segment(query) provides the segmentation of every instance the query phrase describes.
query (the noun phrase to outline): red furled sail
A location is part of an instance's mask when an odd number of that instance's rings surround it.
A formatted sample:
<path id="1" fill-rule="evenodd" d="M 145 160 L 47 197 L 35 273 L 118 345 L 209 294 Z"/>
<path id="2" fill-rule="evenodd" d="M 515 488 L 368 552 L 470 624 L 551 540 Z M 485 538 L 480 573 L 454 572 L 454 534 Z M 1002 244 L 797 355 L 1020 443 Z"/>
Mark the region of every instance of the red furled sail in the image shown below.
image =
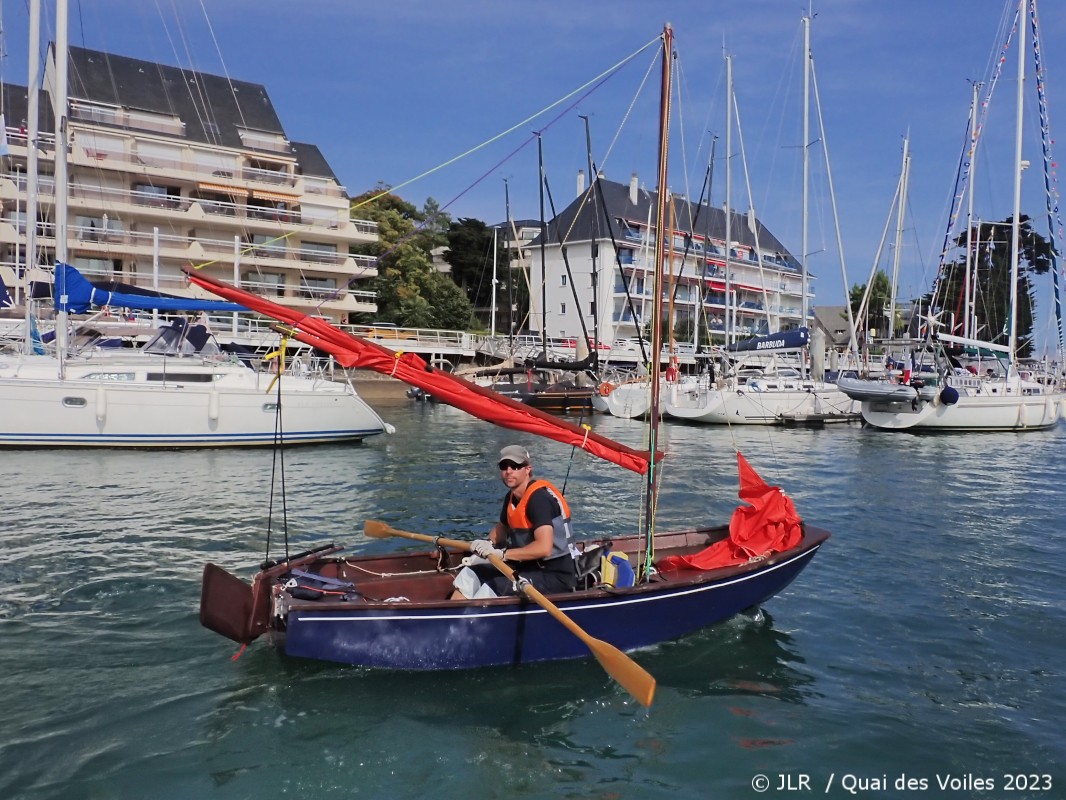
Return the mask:
<path id="1" fill-rule="evenodd" d="M 661 559 L 660 568 L 687 568 L 701 570 L 744 564 L 755 558 L 764 557 L 790 548 L 798 544 L 802 538 L 801 520 L 792 502 L 778 486 L 768 486 L 738 451 L 737 455 L 740 480 L 739 498 L 749 504 L 740 506 L 734 511 L 729 527 L 729 537 L 719 541 L 691 556 L 673 556 Z"/>
<path id="2" fill-rule="evenodd" d="M 342 367 L 370 369 L 426 391 L 435 397 L 479 418 L 507 428 L 545 437 L 577 447 L 591 454 L 641 474 L 647 473 L 651 456 L 648 451 L 639 451 L 537 409 L 530 407 L 459 377 L 432 367 L 417 354 L 395 351 L 360 337 L 341 331 L 324 320 L 292 310 L 185 267 L 185 272 L 193 283 L 220 296 L 240 303 L 250 309 L 291 326 L 293 338 L 331 354 Z"/>

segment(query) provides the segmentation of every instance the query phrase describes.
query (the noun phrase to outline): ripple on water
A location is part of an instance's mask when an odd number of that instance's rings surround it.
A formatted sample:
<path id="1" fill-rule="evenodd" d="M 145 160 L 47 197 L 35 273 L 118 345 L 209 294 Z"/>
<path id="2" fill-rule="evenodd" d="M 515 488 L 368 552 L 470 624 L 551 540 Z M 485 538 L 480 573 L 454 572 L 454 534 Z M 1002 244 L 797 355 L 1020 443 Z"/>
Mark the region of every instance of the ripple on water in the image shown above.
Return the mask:
<path id="1" fill-rule="evenodd" d="M 493 791 L 531 797 L 568 795 L 742 796 L 756 772 L 846 769 L 867 774 L 1051 768 L 1066 750 L 1062 657 L 1066 619 L 1061 587 L 1066 551 L 1060 518 L 1066 494 L 1057 475 L 1066 431 L 982 436 L 894 436 L 847 425 L 822 431 L 715 428 L 667 423 L 659 529 L 724 522 L 737 504 L 736 448 L 769 483 L 784 487 L 804 519 L 834 534 L 809 568 L 757 618 L 745 617 L 633 655 L 659 682 L 656 705 L 646 712 L 613 683 L 595 661 L 447 674 L 388 673 L 285 660 L 260 640 L 233 663 L 236 645 L 198 626 L 199 571 L 210 560 L 245 576 L 262 556 L 268 526 L 277 549 L 287 530 L 293 550 L 328 539 L 345 542 L 352 552 L 407 547 L 407 543 L 364 540 L 362 521 L 377 517 L 406 530 L 465 535 L 484 530 L 498 514 L 502 491 L 494 462 L 500 446 L 529 437 L 488 427 L 447 409 L 404 406 L 387 411 L 400 433 L 355 447 L 304 448 L 285 452 L 286 499 L 270 492 L 276 462 L 271 452 L 75 453 L 28 452 L 0 460 L 5 485 L 27 487 L 6 497 L 0 599 L 0 672 L 6 680 L 5 737 L 0 742 L 0 797 L 142 796 L 147 785 L 157 797 L 348 796 L 355 785 L 372 797 L 471 796 Z M 581 535 L 629 533 L 638 522 L 642 480 L 552 442 L 529 442 L 540 475 L 565 484 Z M 632 421 L 595 417 L 593 429 L 640 447 L 644 428 Z"/>

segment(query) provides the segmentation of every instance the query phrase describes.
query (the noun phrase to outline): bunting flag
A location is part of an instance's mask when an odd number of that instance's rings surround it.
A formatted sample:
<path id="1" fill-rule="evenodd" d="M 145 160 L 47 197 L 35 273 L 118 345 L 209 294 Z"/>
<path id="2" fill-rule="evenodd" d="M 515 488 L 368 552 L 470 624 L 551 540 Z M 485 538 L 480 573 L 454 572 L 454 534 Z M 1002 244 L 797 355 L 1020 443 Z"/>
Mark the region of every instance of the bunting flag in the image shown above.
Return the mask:
<path id="1" fill-rule="evenodd" d="M 285 324 L 285 333 L 302 342 L 332 355 L 342 367 L 369 369 L 422 389 L 435 397 L 479 418 L 509 429 L 518 430 L 568 444 L 641 474 L 648 472 L 652 454 L 646 451 L 639 451 L 603 436 L 456 376 L 434 368 L 417 354 L 393 350 L 336 328 L 321 318 L 308 316 L 188 268 L 183 269 L 193 283 L 218 295 Z M 656 459 L 660 461 L 664 454 L 656 452 Z"/>
<path id="2" fill-rule="evenodd" d="M 671 556 L 660 560 L 657 565 L 661 569 L 689 569 L 704 570 L 744 564 L 788 549 L 798 544 L 802 538 L 801 520 L 792 502 L 778 486 L 768 486 L 738 451 L 737 456 L 740 481 L 739 498 L 747 504 L 738 507 L 734 512 L 729 525 L 729 536 L 690 556 Z"/>

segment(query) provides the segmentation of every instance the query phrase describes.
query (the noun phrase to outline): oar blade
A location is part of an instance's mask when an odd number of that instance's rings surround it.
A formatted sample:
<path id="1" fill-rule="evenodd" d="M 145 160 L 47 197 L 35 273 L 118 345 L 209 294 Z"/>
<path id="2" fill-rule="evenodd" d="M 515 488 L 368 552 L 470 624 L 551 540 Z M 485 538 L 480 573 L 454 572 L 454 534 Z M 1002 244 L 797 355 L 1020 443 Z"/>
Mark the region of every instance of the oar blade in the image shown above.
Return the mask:
<path id="1" fill-rule="evenodd" d="M 369 537 L 374 538 L 390 538 L 396 535 L 396 531 L 392 527 L 381 521 L 377 520 L 366 520 L 364 524 L 364 534 Z"/>
<path id="2" fill-rule="evenodd" d="M 608 674 L 642 705 L 649 707 L 652 703 L 656 688 L 656 681 L 654 677 L 616 647 L 597 638 L 588 643 L 592 652 Z"/>

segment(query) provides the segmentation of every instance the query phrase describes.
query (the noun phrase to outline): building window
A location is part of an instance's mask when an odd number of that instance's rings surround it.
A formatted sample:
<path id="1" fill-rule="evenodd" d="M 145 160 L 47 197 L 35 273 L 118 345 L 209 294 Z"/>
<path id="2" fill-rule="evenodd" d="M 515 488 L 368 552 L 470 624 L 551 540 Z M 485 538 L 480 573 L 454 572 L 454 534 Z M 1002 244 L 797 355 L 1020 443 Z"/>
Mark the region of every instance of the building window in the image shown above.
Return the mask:
<path id="1" fill-rule="evenodd" d="M 160 208 L 177 208 L 180 203 L 180 188 L 174 187 L 159 186 L 138 183 L 133 186 L 134 201 L 136 204 Z"/>
<path id="2" fill-rule="evenodd" d="M 255 271 L 257 272 L 248 272 L 242 275 L 242 285 L 258 293 L 280 297 L 284 297 L 285 283 L 284 274 Z"/>
<path id="3" fill-rule="evenodd" d="M 334 299 L 336 292 L 336 279 L 332 278 L 321 278 L 302 276 L 301 296 L 316 300 L 327 300 Z"/>
<path id="4" fill-rule="evenodd" d="M 282 258 L 286 257 L 287 251 L 284 238 L 267 234 L 253 234 L 250 241 L 252 254 L 258 256 L 265 257 Z"/>
<path id="5" fill-rule="evenodd" d="M 301 252 L 301 256 L 304 260 L 325 263 L 339 263 L 337 245 L 306 241 L 303 241 L 300 246 Z"/>
<path id="6" fill-rule="evenodd" d="M 567 284 L 567 278 L 566 274 L 562 274 L 561 277 L 561 286 L 565 287 Z"/>
<path id="7" fill-rule="evenodd" d="M 565 315 L 566 313 L 566 304 L 564 303 L 560 303 L 560 314 Z"/>

